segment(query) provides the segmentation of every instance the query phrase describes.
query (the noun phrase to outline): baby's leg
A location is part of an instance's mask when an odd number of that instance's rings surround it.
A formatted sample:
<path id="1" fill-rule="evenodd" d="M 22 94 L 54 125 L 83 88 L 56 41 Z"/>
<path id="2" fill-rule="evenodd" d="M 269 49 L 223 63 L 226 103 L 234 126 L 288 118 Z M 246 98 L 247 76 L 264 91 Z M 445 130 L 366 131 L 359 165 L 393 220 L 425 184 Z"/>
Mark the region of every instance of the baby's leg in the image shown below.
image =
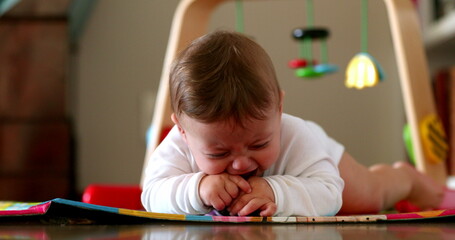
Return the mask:
<path id="1" fill-rule="evenodd" d="M 392 166 L 384 164 L 379 164 L 368 168 L 358 163 L 347 153 L 344 154 L 339 164 L 340 174 L 345 182 L 345 187 L 343 193 L 343 205 L 339 214 L 351 214 L 376 213 L 382 210 L 392 208 L 399 200 L 407 200 L 416 205 L 422 209 L 435 208 L 441 203 L 444 192 L 443 187 L 437 184 L 430 178 L 416 171 L 413 167 L 406 163 L 397 163 Z"/>

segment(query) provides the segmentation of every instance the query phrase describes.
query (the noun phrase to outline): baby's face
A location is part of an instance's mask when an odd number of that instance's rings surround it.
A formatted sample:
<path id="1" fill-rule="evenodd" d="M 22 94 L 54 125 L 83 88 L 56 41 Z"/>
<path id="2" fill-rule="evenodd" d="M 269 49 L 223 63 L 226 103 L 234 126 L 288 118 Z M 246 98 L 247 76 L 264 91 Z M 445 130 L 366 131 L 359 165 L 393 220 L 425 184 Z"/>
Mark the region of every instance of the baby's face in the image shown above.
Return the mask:
<path id="1" fill-rule="evenodd" d="M 194 158 L 197 164 L 202 171 L 209 175 L 218 174 L 225 172 L 234 175 L 240 175 L 245 177 L 262 175 L 264 171 L 277 161 L 280 151 L 281 116 L 281 112 L 275 110 L 269 112 L 267 120 L 261 120 L 253 119 L 245 123 L 244 127 L 238 126 L 232 121 L 209 123 L 202 123 L 191 118 L 185 117 L 183 125 L 188 127 L 180 130 Z"/>

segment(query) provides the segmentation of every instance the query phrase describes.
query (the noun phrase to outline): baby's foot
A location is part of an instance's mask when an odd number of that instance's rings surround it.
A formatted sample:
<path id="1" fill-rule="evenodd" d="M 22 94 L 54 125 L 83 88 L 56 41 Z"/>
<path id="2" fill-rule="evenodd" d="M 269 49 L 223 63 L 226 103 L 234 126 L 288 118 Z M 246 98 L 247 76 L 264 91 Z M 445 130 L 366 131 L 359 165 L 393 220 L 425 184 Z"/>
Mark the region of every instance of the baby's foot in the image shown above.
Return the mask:
<path id="1" fill-rule="evenodd" d="M 422 210 L 438 209 L 439 208 L 444 196 L 444 187 L 437 183 L 432 179 L 428 176 L 424 174 L 417 171 L 414 167 L 409 164 L 405 162 L 398 162 L 393 165 L 394 168 L 399 169 L 408 174 L 412 181 L 412 187 L 411 191 L 409 195 L 405 200 L 407 200 L 418 207 Z"/>

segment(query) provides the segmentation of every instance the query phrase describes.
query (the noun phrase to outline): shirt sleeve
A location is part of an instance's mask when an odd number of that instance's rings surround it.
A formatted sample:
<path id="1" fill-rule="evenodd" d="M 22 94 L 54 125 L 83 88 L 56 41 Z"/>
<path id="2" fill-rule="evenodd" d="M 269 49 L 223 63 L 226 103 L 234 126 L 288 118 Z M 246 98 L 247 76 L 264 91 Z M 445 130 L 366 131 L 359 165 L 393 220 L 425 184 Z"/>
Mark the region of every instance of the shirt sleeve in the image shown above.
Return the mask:
<path id="1" fill-rule="evenodd" d="M 150 156 L 146 168 L 142 194 L 141 199 L 144 207 L 147 211 L 163 213 L 184 214 L 200 214 L 209 212 L 210 209 L 203 204 L 198 193 L 198 188 L 200 181 L 204 175 L 197 167 L 191 156 L 176 127 L 174 127 L 169 134 Z"/>
<path id="2" fill-rule="evenodd" d="M 292 124 L 285 122 L 282 131 L 282 151 L 280 158 L 271 171 L 265 178 L 273 189 L 277 206 L 276 216 L 333 216 L 338 212 L 342 204 L 342 194 L 344 183 L 339 175 L 338 164 L 340 158 L 344 151 L 344 147 L 326 135 L 322 128 L 311 122 L 307 122 L 300 119 L 293 119 Z"/>

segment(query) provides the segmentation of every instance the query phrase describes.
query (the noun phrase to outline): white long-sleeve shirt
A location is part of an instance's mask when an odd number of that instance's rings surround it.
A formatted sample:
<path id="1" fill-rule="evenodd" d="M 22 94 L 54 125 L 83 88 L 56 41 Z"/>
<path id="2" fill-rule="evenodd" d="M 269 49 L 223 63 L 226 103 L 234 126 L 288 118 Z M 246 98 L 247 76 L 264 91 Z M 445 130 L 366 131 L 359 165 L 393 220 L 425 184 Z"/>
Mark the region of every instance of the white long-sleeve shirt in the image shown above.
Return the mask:
<path id="1" fill-rule="evenodd" d="M 338 165 L 345 148 L 326 134 L 323 129 L 316 124 L 287 114 L 283 114 L 281 125 L 281 150 L 278 160 L 268 169 L 264 172 L 263 176 L 268 182 L 273 190 L 277 207 L 276 216 L 332 216 L 338 212 L 342 204 L 342 194 L 344 183 L 338 173 Z M 175 126 L 151 155 L 146 168 L 142 197 L 142 203 L 147 211 L 166 213 L 189 214 L 203 214 L 213 210 L 203 204 L 200 198 L 198 188 L 200 180 L 205 174 L 201 172 L 187 146 Z"/>

